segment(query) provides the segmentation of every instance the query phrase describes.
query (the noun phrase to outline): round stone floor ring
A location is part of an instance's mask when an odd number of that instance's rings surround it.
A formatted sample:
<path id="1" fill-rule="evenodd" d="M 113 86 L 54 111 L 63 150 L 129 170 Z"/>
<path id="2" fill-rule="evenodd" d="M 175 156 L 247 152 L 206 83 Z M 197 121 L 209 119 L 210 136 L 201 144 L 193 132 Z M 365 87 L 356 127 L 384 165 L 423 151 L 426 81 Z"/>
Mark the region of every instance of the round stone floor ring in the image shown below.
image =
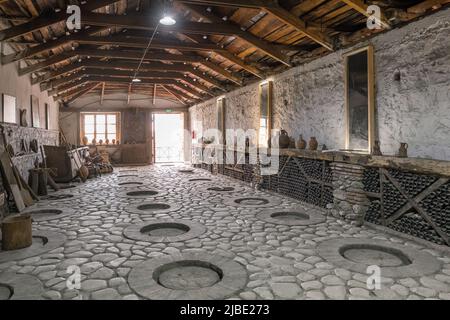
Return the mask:
<path id="1" fill-rule="evenodd" d="M 271 223 L 276 224 L 286 225 L 293 226 L 303 226 L 316 224 L 324 222 L 326 220 L 326 216 L 322 214 L 316 209 L 306 209 L 299 207 L 292 207 L 294 208 L 280 209 L 276 209 L 266 210 L 257 215 L 258 219 Z"/>
<path id="2" fill-rule="evenodd" d="M 122 198 L 139 199 L 144 199 L 157 197 L 161 197 L 167 195 L 167 192 L 153 189 L 143 188 L 139 188 L 141 189 L 135 188 L 137 189 L 129 189 L 120 193 L 119 194 L 118 196 Z"/>
<path id="3" fill-rule="evenodd" d="M 163 200 L 159 201 L 158 199 L 154 201 L 149 201 L 143 202 L 129 206 L 126 210 L 131 213 L 142 215 L 155 214 L 160 214 L 172 212 L 177 211 L 181 208 L 181 205 L 176 203 L 170 202 Z"/>
<path id="4" fill-rule="evenodd" d="M 124 229 L 123 233 L 126 238 L 134 240 L 150 242 L 180 242 L 195 238 L 206 232 L 205 226 L 199 223 L 190 220 L 182 219 L 157 219 L 130 226 Z"/>
<path id="5" fill-rule="evenodd" d="M 371 265 L 376 265 L 380 267 L 382 276 L 387 277 L 418 277 L 434 273 L 441 269 L 441 264 L 437 259 L 427 252 L 423 251 L 407 246 L 375 239 L 347 238 L 338 238 L 324 241 L 319 244 L 318 249 L 318 254 L 329 262 L 345 269 L 365 274 L 367 273 L 367 267 Z"/>
<path id="6" fill-rule="evenodd" d="M 276 197 L 269 196 L 263 195 L 256 195 L 252 196 L 243 196 L 227 198 L 224 200 L 224 204 L 236 207 L 251 208 L 259 208 L 276 206 L 281 204 L 281 199 Z"/>
<path id="7" fill-rule="evenodd" d="M 31 214 L 32 219 L 36 222 L 53 220 L 57 219 L 61 219 L 65 217 L 69 216 L 75 213 L 75 210 L 67 207 L 53 207 L 48 206 L 44 207 L 31 207 L 26 209 L 23 213 Z"/>
<path id="8" fill-rule="evenodd" d="M 130 272 L 128 279 L 129 287 L 142 297 L 154 300 L 200 300 L 223 299 L 231 296 L 242 290 L 245 286 L 248 280 L 247 273 L 245 267 L 236 262 L 225 257 L 205 252 L 199 252 L 195 253 L 185 253 L 160 257 L 144 261 L 133 268 Z"/>

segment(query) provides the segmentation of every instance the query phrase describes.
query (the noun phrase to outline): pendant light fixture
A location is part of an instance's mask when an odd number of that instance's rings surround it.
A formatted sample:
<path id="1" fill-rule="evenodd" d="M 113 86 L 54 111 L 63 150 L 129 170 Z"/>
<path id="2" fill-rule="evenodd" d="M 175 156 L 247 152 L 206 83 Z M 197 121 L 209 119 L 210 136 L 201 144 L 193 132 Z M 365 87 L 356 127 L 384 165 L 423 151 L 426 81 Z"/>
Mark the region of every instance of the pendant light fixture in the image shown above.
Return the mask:
<path id="1" fill-rule="evenodd" d="M 163 14 L 161 19 L 159 20 L 160 24 L 167 26 L 171 26 L 176 24 L 176 21 L 170 13 L 170 11 L 166 2 L 166 0 L 163 0 Z"/>

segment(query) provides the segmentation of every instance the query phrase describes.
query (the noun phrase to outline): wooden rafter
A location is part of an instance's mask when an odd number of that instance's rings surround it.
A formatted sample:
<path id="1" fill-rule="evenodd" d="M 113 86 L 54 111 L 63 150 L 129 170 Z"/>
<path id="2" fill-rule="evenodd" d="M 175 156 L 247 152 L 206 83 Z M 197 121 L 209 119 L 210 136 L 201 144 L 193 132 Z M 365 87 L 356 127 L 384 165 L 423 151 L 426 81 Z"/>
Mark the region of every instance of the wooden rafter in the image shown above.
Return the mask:
<path id="1" fill-rule="evenodd" d="M 104 81 L 102 84 L 101 97 L 100 104 L 103 105 L 104 98 L 105 92 L 106 83 Z"/>
<path id="2" fill-rule="evenodd" d="M 256 1 L 252 1 L 253 8 L 261 9 L 279 19 L 288 25 L 303 33 L 308 37 L 330 50 L 334 48 L 333 42 L 327 35 L 307 26 L 307 23 L 279 5 L 276 1 L 268 1 L 264 0 Z M 217 1 L 203 0 L 177 0 L 181 2 L 203 5 L 213 5 Z M 246 7 L 244 1 L 237 1 L 225 0 L 220 2 L 222 6 L 229 6 Z"/>
<path id="3" fill-rule="evenodd" d="M 11 27 L 7 29 L 0 31 L 0 41 L 6 41 L 17 37 L 22 36 L 37 30 L 50 26 L 59 22 L 64 21 L 68 18 L 68 15 L 64 9 L 59 12 L 53 12 L 45 15 L 41 15 L 33 19 L 26 23 Z M 81 12 L 87 12 L 95 10 L 112 4 L 121 0 L 94 0 L 80 6 Z"/>
<path id="4" fill-rule="evenodd" d="M 197 90 L 202 91 L 211 96 L 213 96 L 208 88 L 198 83 L 187 77 L 183 77 L 181 74 L 173 72 L 147 72 L 143 71 L 138 74 L 139 79 L 175 79 L 183 82 L 188 84 Z M 130 81 L 134 76 L 134 71 L 118 70 L 109 70 L 91 69 L 87 69 L 76 75 L 81 77 L 104 76 L 124 78 Z M 54 94 L 65 90 L 60 87 L 57 88 L 50 90 L 49 94 Z M 70 86 L 70 82 L 68 85 Z"/>
<path id="5" fill-rule="evenodd" d="M 166 86 L 162 85 L 161 87 L 174 97 L 176 98 L 174 99 L 176 99 L 183 104 L 185 104 L 185 103 L 182 96 L 172 90 L 167 88 Z"/>
<path id="6" fill-rule="evenodd" d="M 70 103 L 83 96 L 87 94 L 98 87 L 101 83 L 96 83 L 88 85 L 86 88 L 85 88 L 81 90 L 76 90 L 78 91 L 74 92 L 69 96 L 68 95 L 68 99 L 64 100 L 66 103 Z"/>
<path id="7" fill-rule="evenodd" d="M 165 85 L 172 85 L 177 87 L 182 90 L 187 92 L 195 97 L 200 98 L 200 99 L 205 98 L 201 94 L 181 84 L 178 81 L 169 79 L 142 79 L 140 83 L 132 84 L 137 87 L 144 85 L 152 84 Z M 112 83 L 129 84 L 131 81 L 131 79 L 114 77 L 108 76 L 94 76 L 90 77 L 84 77 L 72 85 L 76 86 L 80 86 L 86 83 L 93 82 L 97 83 L 98 82 L 106 82 L 107 84 Z M 60 99 L 61 97 L 65 97 L 68 93 L 64 93 L 57 96 L 57 99 Z"/>
<path id="8" fill-rule="evenodd" d="M 223 23 L 220 19 L 214 21 L 214 24 L 209 23 L 189 22 L 181 22 L 173 26 L 159 26 L 158 30 L 166 32 L 176 32 L 197 34 L 206 35 L 215 35 L 236 36 L 246 41 L 273 58 L 290 67 L 289 58 L 276 48 L 269 43 L 256 37 L 249 33 L 242 30 L 238 26 L 228 23 Z M 150 30 L 154 30 L 158 22 L 149 23 L 148 16 L 138 15 L 114 15 L 95 13 L 86 13 L 82 15 L 82 20 L 85 24 L 101 26 L 112 26 L 124 28 Z"/>
<path id="9" fill-rule="evenodd" d="M 361 0 L 340 0 L 350 7 L 355 10 L 367 17 L 371 17 L 371 13 L 367 11 L 369 5 L 365 3 Z M 381 16 L 379 20 L 377 21 L 382 27 L 386 29 L 390 29 L 391 28 L 390 24 L 388 20 L 385 16 L 383 12 L 381 12 Z"/>

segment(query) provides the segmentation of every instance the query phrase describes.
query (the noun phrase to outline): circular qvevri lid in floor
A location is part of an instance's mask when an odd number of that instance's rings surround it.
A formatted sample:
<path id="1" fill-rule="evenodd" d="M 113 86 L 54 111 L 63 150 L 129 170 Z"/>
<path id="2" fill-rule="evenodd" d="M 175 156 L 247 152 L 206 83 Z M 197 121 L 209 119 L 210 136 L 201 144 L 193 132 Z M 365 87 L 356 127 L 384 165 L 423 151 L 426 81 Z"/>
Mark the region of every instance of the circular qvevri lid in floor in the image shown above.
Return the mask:
<path id="1" fill-rule="evenodd" d="M 245 286 L 248 280 L 247 273 L 245 267 L 234 261 L 226 257 L 213 254 L 206 252 L 198 252 L 196 253 L 183 253 L 174 255 L 170 255 L 148 260 L 141 263 L 134 267 L 130 272 L 128 279 L 129 286 L 138 294 L 143 297 L 154 300 L 200 300 L 223 299 L 227 298 L 241 291 Z"/>

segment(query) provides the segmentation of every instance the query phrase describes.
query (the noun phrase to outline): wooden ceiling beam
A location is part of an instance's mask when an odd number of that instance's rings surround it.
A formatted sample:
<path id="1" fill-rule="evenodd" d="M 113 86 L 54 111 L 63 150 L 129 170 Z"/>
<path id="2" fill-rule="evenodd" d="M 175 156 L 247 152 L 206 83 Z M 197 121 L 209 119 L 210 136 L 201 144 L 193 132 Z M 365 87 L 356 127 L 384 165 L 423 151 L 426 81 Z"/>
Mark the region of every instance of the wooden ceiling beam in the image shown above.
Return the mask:
<path id="1" fill-rule="evenodd" d="M 100 83 L 96 83 L 88 85 L 85 89 L 80 90 L 76 90 L 79 92 L 77 92 L 72 95 L 71 95 L 69 99 L 65 100 L 66 103 L 70 103 L 83 96 L 96 89 L 101 83 L 99 82 Z"/>
<path id="2" fill-rule="evenodd" d="M 177 100 L 181 103 L 184 104 L 185 104 L 185 103 L 182 96 L 174 92 L 166 87 L 167 86 L 162 85 L 161 87 L 165 90 Z M 152 96 L 155 96 L 155 92 L 154 95 Z M 155 102 L 152 103 L 155 104 Z"/>
<path id="3" fill-rule="evenodd" d="M 47 14 L 43 14 L 33 19 L 28 22 L 15 26 L 0 31 L 0 41 L 6 41 L 17 37 L 22 36 L 40 29 L 45 28 L 52 25 L 66 20 L 69 16 L 64 9 L 58 12 L 54 12 Z M 93 11 L 98 9 L 112 4 L 121 0 L 97 0 L 93 1 L 90 1 L 85 4 L 80 6 L 81 12 L 88 12 Z"/>
<path id="4" fill-rule="evenodd" d="M 213 95 L 208 88 L 192 80 L 191 78 L 185 77 L 184 78 L 182 74 L 174 72 L 149 72 L 141 71 L 138 75 L 138 79 L 175 79 L 186 83 L 198 90 L 202 91 L 211 96 Z M 104 76 L 124 78 L 130 82 L 134 77 L 134 72 L 132 71 L 119 70 L 93 69 L 86 69 L 80 73 L 80 76 L 89 78 L 93 76 Z M 55 88 L 48 91 L 50 95 L 62 92 L 62 91 L 67 90 L 64 86 L 62 87 L 59 86 Z"/>
<path id="5" fill-rule="evenodd" d="M 304 34 L 311 39 L 329 50 L 334 50 L 333 41 L 325 34 L 307 26 L 307 23 L 298 17 L 282 7 L 278 5 L 278 1 L 269 1 L 263 0 L 257 1 L 255 0 L 251 3 L 257 8 L 263 10 L 268 13 Z M 205 0 L 177 0 L 180 2 L 209 6 L 213 5 L 217 1 Z M 245 7 L 243 3 L 247 1 L 237 1 L 225 0 L 223 1 L 218 1 L 222 4 L 216 4 L 223 6 L 230 6 Z"/>
<path id="6" fill-rule="evenodd" d="M 113 71 L 127 70 L 136 70 L 140 64 L 134 62 L 112 61 L 84 60 L 81 62 L 77 62 L 56 70 L 37 78 L 33 79 L 33 84 L 41 83 L 41 89 L 43 90 L 56 87 L 56 81 L 50 81 L 50 80 L 78 70 L 84 68 L 90 68 L 103 69 L 103 71 L 97 71 L 107 73 Z M 139 77 L 144 77 L 144 76 L 156 78 L 157 77 L 180 79 L 190 83 L 190 84 L 211 95 L 210 90 L 198 82 L 184 76 L 185 74 L 190 73 L 200 76 L 204 76 L 201 73 L 185 65 L 171 65 L 160 63 L 143 63 L 140 67 Z M 132 72 L 126 72 L 123 73 L 131 77 L 133 76 Z M 60 80 L 63 80 L 67 77 L 64 77 Z M 163 71 L 161 72 L 156 72 L 154 71 Z"/>
<path id="7" fill-rule="evenodd" d="M 155 40 L 151 43 L 150 48 L 157 49 L 173 49 L 183 51 L 201 51 L 209 53 L 213 52 L 238 65 L 247 71 L 261 78 L 265 77 L 263 73 L 258 69 L 245 63 L 245 62 L 227 50 L 219 47 L 213 43 L 201 43 L 197 42 L 193 43 L 168 41 L 159 40 Z M 76 42 L 84 44 L 105 45 L 114 45 L 137 48 L 147 48 L 148 44 L 148 39 L 135 37 L 128 37 L 120 36 L 116 37 L 98 36 L 95 37 L 79 36 L 74 38 Z"/>
<path id="8" fill-rule="evenodd" d="M 215 6 L 235 7 L 242 8 L 246 8 L 259 9 L 264 6 L 269 7 L 274 7 L 278 5 L 278 0 L 181 0 L 178 2 L 181 2 L 193 4 L 197 4 Z"/>
<path id="9" fill-rule="evenodd" d="M 93 28 L 85 29 L 77 33 L 68 35 L 39 45 L 28 48 L 22 51 L 9 54 L 3 55 L 1 61 L 3 65 L 30 58 L 43 53 L 65 45 L 73 43 L 78 37 L 89 37 L 89 36 L 105 30 L 106 28 L 91 27 Z"/>
<path id="10" fill-rule="evenodd" d="M 165 61 L 189 63 L 197 65 L 202 65 L 229 80 L 241 86 L 242 82 L 239 77 L 224 69 L 208 61 L 203 57 L 196 55 L 181 54 L 159 53 L 148 53 L 144 58 L 144 60 L 155 61 Z M 137 60 L 141 60 L 142 56 L 142 53 L 120 50 L 108 50 L 86 49 L 77 49 L 76 52 L 81 55 L 95 57 L 102 57 L 119 58 Z M 224 89 L 220 87 L 220 83 L 216 81 L 215 85 L 224 91 Z"/>
<path id="11" fill-rule="evenodd" d="M 361 0 L 340 0 L 348 6 L 362 14 L 367 17 L 372 17 L 371 13 L 367 11 L 369 5 L 365 3 Z M 383 13 L 384 12 L 381 12 L 381 16 L 378 22 L 384 29 L 391 29 L 391 26 L 388 20 Z"/>
<path id="12" fill-rule="evenodd" d="M 204 35 L 213 35 L 234 36 L 238 37 L 254 46 L 276 60 L 290 67 L 291 65 L 289 58 L 280 51 L 274 46 L 267 42 L 258 38 L 250 33 L 244 31 L 238 26 L 228 23 L 223 22 L 218 18 L 211 23 L 187 22 L 179 22 L 175 25 L 171 26 L 158 25 L 158 30 L 166 32 L 176 32 L 197 34 Z M 157 22 L 149 23 L 149 17 L 142 15 L 113 15 L 97 13 L 86 13 L 82 15 L 82 22 L 86 24 L 100 26 L 110 26 L 133 29 L 154 30 L 158 24 Z"/>
<path id="13" fill-rule="evenodd" d="M 300 32 L 304 34 L 309 38 L 314 41 L 328 49 L 333 52 L 334 48 L 333 40 L 324 33 L 318 31 L 314 28 L 307 27 L 307 23 L 295 15 L 280 6 L 275 7 L 267 7 L 261 8 L 266 12 L 270 14 Z"/>
<path id="14" fill-rule="evenodd" d="M 133 86 L 139 86 L 149 84 L 162 84 L 173 85 L 189 93 L 194 96 L 202 99 L 204 96 L 186 86 L 181 85 L 180 83 L 175 80 L 165 79 L 143 79 L 138 83 L 132 83 Z M 120 78 L 109 76 L 93 76 L 91 77 L 86 77 L 81 80 L 87 82 L 96 82 L 117 83 L 122 83 L 129 84 L 131 79 Z"/>

